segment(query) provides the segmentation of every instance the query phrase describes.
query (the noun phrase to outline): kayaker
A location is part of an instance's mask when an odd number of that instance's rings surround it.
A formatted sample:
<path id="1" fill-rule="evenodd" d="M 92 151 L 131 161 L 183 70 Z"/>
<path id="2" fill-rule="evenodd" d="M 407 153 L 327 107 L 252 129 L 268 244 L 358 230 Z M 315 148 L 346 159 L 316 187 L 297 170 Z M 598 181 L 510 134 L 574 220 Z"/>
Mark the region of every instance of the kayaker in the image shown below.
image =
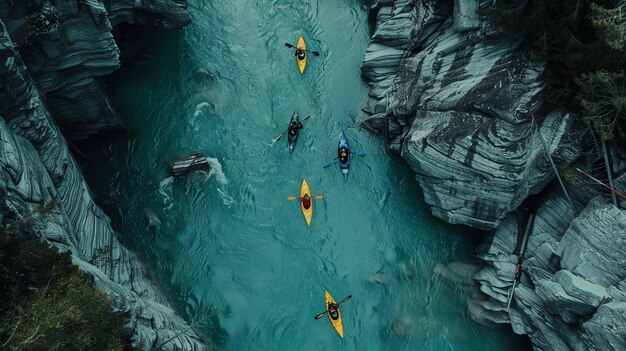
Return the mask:
<path id="1" fill-rule="evenodd" d="M 304 60 L 306 56 L 305 51 L 306 50 L 302 50 L 299 48 L 297 48 L 295 52 L 295 54 L 299 60 Z"/>
<path id="2" fill-rule="evenodd" d="M 306 197 L 301 198 L 301 202 L 302 202 L 305 209 L 306 209 L 310 208 L 311 204 L 311 198 L 307 195 L 304 196 Z"/>
<path id="3" fill-rule="evenodd" d="M 342 149 L 338 149 L 338 155 L 341 163 L 345 164 L 348 160 L 349 153 L 350 153 L 349 149 L 345 148 L 340 148 Z"/>
<path id="4" fill-rule="evenodd" d="M 329 303 L 329 307 L 328 311 L 332 319 L 335 320 L 338 318 L 338 312 L 339 304 L 333 303 L 335 304 Z"/>
<path id="5" fill-rule="evenodd" d="M 301 130 L 303 127 L 302 123 L 294 121 L 292 121 L 289 126 L 288 131 L 291 136 L 295 136 L 298 132 L 300 128 Z"/>

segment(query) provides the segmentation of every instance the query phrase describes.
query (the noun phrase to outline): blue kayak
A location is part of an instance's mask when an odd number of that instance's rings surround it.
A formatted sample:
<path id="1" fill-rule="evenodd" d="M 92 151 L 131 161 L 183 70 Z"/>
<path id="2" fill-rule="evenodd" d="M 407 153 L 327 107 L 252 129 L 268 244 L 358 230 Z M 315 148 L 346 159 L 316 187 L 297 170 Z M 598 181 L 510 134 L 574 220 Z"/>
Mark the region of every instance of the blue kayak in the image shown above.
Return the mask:
<path id="1" fill-rule="evenodd" d="M 349 176 L 350 168 L 350 159 L 352 155 L 363 157 L 367 155 L 362 152 L 352 153 L 350 149 L 348 138 L 342 129 L 339 136 L 338 152 L 337 157 L 331 161 L 326 164 L 323 168 L 327 168 L 337 161 L 339 161 L 340 170 L 343 176 L 345 182 L 347 182 Z"/>
<path id="2" fill-rule="evenodd" d="M 342 174 L 345 181 L 349 180 L 348 179 L 350 167 L 350 150 L 348 140 L 343 130 L 341 130 L 339 138 L 338 151 L 338 155 L 340 170 Z"/>

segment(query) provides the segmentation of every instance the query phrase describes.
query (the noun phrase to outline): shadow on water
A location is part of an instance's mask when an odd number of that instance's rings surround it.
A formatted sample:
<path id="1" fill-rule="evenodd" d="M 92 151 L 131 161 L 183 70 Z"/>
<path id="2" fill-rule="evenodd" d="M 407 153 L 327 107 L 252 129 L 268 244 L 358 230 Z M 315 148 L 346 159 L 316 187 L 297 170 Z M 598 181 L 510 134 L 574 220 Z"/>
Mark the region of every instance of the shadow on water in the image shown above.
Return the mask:
<path id="1" fill-rule="evenodd" d="M 144 259 L 145 264 L 179 313 L 191 322 L 202 320 L 200 331 L 229 350 L 303 349 L 406 350 L 421 349 L 494 350 L 521 350 L 530 348 L 507 329 L 487 329 L 472 322 L 466 311 L 474 289 L 445 282 L 433 273 L 439 263 L 473 260 L 472 249 L 480 239 L 481 233 L 433 219 L 409 167 L 398 156 L 389 157 L 380 138 L 354 127 L 350 131 L 355 146 L 369 153 L 364 159 L 355 160 L 350 181 L 344 184 L 337 169 L 321 170 L 325 160 L 335 157 L 338 130 L 353 126 L 368 95 L 360 80 L 360 65 L 368 38 L 368 12 L 358 1 L 314 2 L 299 7 L 288 2 L 273 2 L 256 10 L 251 2 L 229 0 L 220 5 L 192 6 L 195 22 L 180 32 L 130 26 L 120 27 L 115 35 L 124 49 L 122 68 L 104 80 L 115 106 L 125 121 L 125 134 L 97 137 L 82 147 L 89 158 L 84 167 L 89 184 L 124 241 Z M 313 321 L 326 288 L 338 299 L 349 293 L 356 297 L 345 305 L 346 339 L 342 343 L 325 322 Z M 189 151 L 199 151 L 211 157 L 216 172 L 175 180 L 166 173 L 167 159 Z M 295 154 L 286 155 L 284 143 L 270 147 L 269 142 L 282 129 L 294 108 L 316 115 L 306 125 Z M 301 29 L 323 54 L 312 63 L 303 76 L 294 75 L 291 54 L 282 43 L 296 37 Z M 314 191 L 328 195 L 318 206 L 312 228 L 304 226 L 297 208 L 284 199 L 296 193 L 304 176 Z M 284 14 L 296 13 L 310 19 L 306 26 Z M 158 218 L 153 226 L 147 224 L 145 217 Z"/>

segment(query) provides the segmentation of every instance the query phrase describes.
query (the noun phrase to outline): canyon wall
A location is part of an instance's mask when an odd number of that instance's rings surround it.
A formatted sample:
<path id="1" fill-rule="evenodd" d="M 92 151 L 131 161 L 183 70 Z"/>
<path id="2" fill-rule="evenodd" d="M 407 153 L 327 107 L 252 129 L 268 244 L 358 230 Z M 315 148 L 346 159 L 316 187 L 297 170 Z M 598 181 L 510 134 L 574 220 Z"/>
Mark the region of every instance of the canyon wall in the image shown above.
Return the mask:
<path id="1" fill-rule="evenodd" d="M 120 236 L 113 230 L 109 219 L 95 203 L 80 170 L 71 153 L 65 136 L 77 141 L 102 130 L 120 127 L 120 120 L 105 93 L 100 77 L 109 74 L 120 66 L 118 49 L 111 32 L 115 25 L 122 22 L 155 25 L 167 28 L 181 28 L 191 20 L 184 1 L 69 1 L 46 1 L 4 2 L 0 7 L 0 163 L 0 217 L 5 225 L 35 218 L 34 231 L 43 239 L 65 251 L 72 251 L 74 263 L 94 277 L 96 285 L 110 296 L 114 310 L 126 312 L 125 332 L 137 349 L 192 350 L 208 350 L 216 347 L 199 337 L 188 323 L 177 315 L 159 289 L 150 281 L 148 273 L 137 257 L 120 242 Z"/>
<path id="2" fill-rule="evenodd" d="M 626 237 L 626 213 L 609 201 L 610 197 L 596 197 L 569 183 L 565 185 L 571 200 L 566 197 L 556 181 L 555 165 L 570 165 L 581 156 L 584 147 L 581 136 L 585 129 L 566 109 L 544 105 L 542 73 L 546 67 L 540 56 L 511 37 L 504 38 L 500 29 L 476 10 L 492 4 L 475 0 L 437 1 L 379 0 L 371 6 L 370 18 L 376 22 L 371 44 L 367 50 L 362 69 L 363 78 L 370 87 L 369 100 L 362 123 L 383 135 L 391 151 L 401 155 L 412 168 L 434 215 L 450 223 L 463 224 L 488 231 L 478 253 L 485 265 L 473 276 L 483 294 L 469 305 L 469 313 L 476 321 L 487 324 L 510 324 L 516 334 L 528 334 L 535 348 L 543 350 L 626 350 L 625 308 L 626 304 L 626 252 L 623 248 Z M 535 221 L 531 228 L 520 282 L 515 291 L 511 309 L 507 308 L 525 225 L 516 212 L 530 196 L 536 197 Z M 626 184 L 618 181 L 615 186 L 623 191 Z M 614 149 L 614 164 L 619 165 Z"/>

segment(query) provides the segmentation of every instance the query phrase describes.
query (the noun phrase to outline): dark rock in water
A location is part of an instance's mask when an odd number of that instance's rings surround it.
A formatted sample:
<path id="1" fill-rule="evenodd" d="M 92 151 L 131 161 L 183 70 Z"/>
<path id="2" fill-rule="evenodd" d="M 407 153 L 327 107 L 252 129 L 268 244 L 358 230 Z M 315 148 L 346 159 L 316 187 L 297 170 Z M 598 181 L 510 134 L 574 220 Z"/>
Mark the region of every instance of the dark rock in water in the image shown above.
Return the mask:
<path id="1" fill-rule="evenodd" d="M 194 153 L 192 154 L 186 155 L 178 157 L 169 161 L 168 162 L 170 173 L 174 176 L 181 176 L 189 174 L 198 171 L 210 172 L 211 168 L 207 160 L 202 154 L 198 153 Z"/>
<path id="2" fill-rule="evenodd" d="M 121 23 L 141 24 L 161 27 L 167 29 L 179 29 L 191 23 L 191 14 L 187 11 L 188 5 L 187 0 L 115 0 L 110 2 L 109 13 L 109 19 L 113 25 Z"/>

